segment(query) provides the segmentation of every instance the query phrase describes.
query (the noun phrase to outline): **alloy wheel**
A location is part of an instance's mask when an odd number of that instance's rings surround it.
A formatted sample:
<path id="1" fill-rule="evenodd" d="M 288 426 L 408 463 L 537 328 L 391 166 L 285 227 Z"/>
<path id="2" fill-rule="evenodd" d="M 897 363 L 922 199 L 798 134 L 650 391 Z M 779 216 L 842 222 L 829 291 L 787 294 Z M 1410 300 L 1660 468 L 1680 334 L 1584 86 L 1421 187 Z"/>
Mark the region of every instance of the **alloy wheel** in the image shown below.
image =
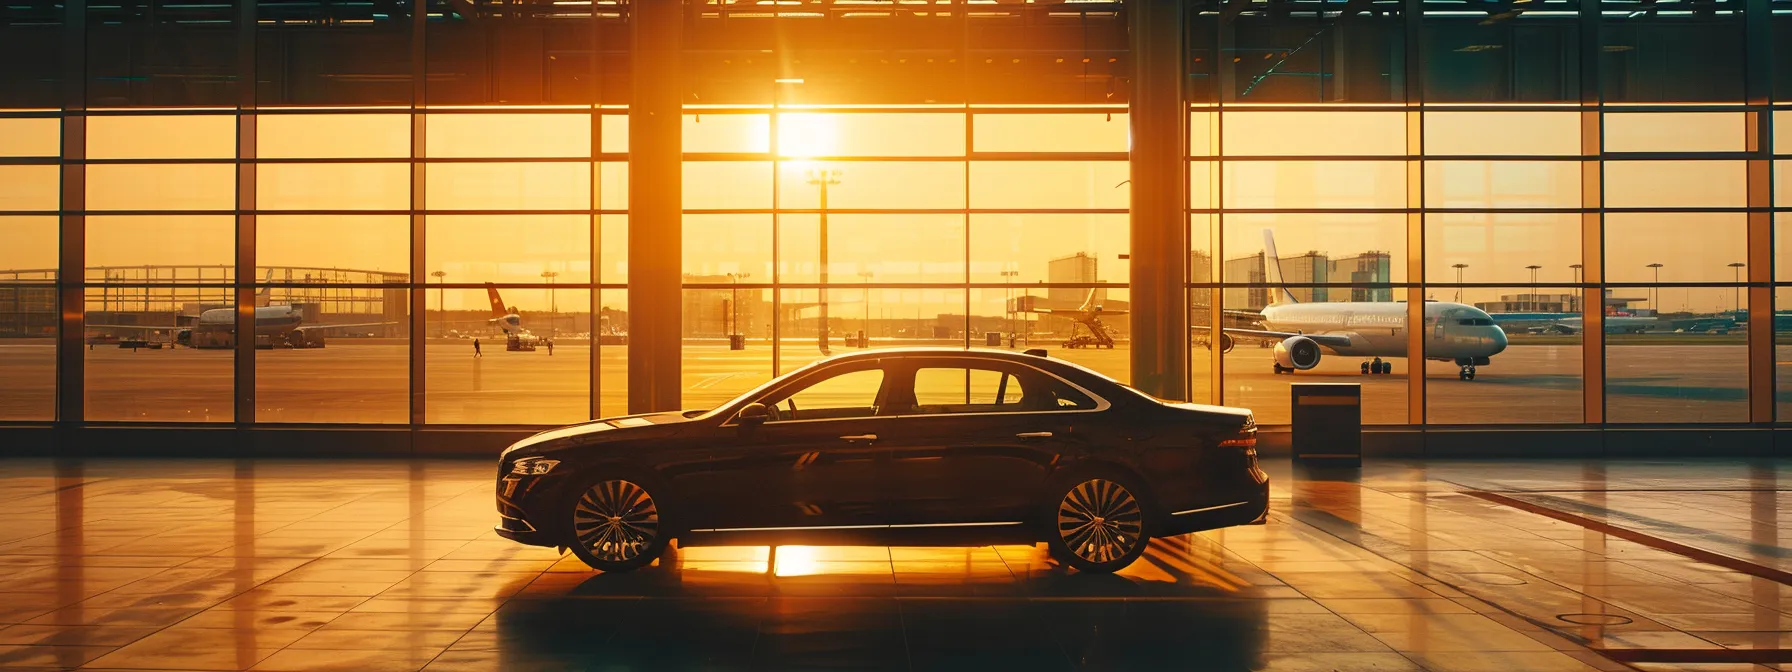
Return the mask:
<path id="1" fill-rule="evenodd" d="M 1058 506 L 1057 527 L 1065 547 L 1080 559 L 1092 563 L 1108 563 L 1127 557 L 1142 541 L 1142 511 L 1133 494 L 1117 482 L 1098 478 L 1083 481 L 1068 491 Z"/>
<path id="2" fill-rule="evenodd" d="M 594 558 L 606 562 L 624 563 L 633 560 L 652 545 L 660 531 L 659 510 L 651 494 L 643 487 L 630 481 L 617 479 L 598 482 L 590 487 L 579 499 L 574 512 L 574 530 L 579 542 Z"/>

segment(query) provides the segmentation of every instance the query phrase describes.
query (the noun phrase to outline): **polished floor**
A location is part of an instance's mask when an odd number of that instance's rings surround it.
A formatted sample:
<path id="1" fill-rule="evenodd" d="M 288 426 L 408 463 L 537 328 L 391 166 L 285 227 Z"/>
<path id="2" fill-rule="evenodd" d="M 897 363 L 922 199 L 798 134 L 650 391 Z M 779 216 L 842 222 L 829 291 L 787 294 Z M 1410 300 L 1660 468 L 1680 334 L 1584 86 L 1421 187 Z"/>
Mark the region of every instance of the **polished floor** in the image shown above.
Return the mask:
<path id="1" fill-rule="evenodd" d="M 1037 548 L 763 547 L 676 549 L 653 567 L 633 574 L 600 575 L 551 550 L 518 546 L 492 535 L 491 465 L 483 462 L 112 460 L 98 462 L 0 459 L 0 669 L 215 670 L 412 670 L 959 669 L 1470 670 L 1792 669 L 1792 563 L 1779 518 L 1792 502 L 1780 464 L 1709 461 L 1372 463 L 1359 472 L 1315 473 L 1274 464 L 1270 523 L 1155 541 L 1143 560 L 1117 576 L 1083 575 L 1063 570 Z"/>

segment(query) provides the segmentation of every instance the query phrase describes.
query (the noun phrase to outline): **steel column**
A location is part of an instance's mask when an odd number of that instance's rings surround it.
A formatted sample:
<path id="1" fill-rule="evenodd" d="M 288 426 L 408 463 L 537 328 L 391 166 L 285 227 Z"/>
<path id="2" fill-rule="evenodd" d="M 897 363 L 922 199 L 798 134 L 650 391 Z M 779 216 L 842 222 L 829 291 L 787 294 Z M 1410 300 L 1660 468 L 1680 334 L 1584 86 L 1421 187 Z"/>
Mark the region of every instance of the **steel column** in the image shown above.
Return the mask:
<path id="1" fill-rule="evenodd" d="M 1132 2 L 1126 6 L 1135 71 L 1128 114 L 1131 127 L 1130 169 L 1131 185 L 1130 287 L 1132 330 L 1131 381 L 1140 390 L 1167 399 L 1182 399 L 1188 396 L 1189 321 L 1186 286 L 1189 257 L 1187 214 L 1187 109 L 1183 99 L 1184 20 L 1183 2 Z"/>
<path id="2" fill-rule="evenodd" d="M 1747 113 L 1747 226 L 1746 309 L 1750 317 L 1747 333 L 1749 372 L 1750 421 L 1758 423 L 1774 422 L 1777 386 L 1774 295 L 1772 284 L 1774 277 L 1774 184 L 1772 91 L 1774 74 L 1772 12 L 1771 0 L 1744 0 L 1746 58 L 1745 101 L 1756 109 Z"/>
<path id="3" fill-rule="evenodd" d="M 85 44 L 85 0 L 68 0 L 65 5 L 63 32 L 62 105 L 59 222 L 59 254 L 56 280 L 59 304 L 59 326 L 56 355 L 56 418 L 59 438 L 58 452 L 65 450 L 72 441 L 71 433 L 81 425 L 84 413 L 85 214 Z"/>
<path id="4" fill-rule="evenodd" d="M 630 234 L 629 247 L 630 346 L 629 351 L 629 412 L 638 413 L 678 409 L 680 402 L 682 203 L 682 90 L 681 43 L 683 24 L 683 3 L 679 0 L 641 0 L 631 5 L 633 99 L 629 111 Z"/>
<path id="5" fill-rule="evenodd" d="M 1603 53 L 1600 34 L 1601 0 L 1582 0 L 1579 12 L 1579 54 L 1581 118 L 1581 140 L 1582 170 L 1582 286 L 1582 352 L 1583 418 L 1587 424 L 1599 424 L 1605 421 L 1605 363 L 1603 243 L 1603 125 L 1601 116 L 1600 61 Z"/>

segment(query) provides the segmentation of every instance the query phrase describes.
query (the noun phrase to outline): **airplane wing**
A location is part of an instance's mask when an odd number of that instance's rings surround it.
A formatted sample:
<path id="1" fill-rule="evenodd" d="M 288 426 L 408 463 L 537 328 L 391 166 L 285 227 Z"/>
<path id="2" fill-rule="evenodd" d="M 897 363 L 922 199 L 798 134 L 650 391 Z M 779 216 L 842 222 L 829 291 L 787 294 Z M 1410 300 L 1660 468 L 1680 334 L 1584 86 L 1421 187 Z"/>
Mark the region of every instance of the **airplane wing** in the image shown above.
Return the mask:
<path id="1" fill-rule="evenodd" d="M 300 332 L 315 330 L 340 329 L 351 328 L 365 328 L 385 326 L 400 324 L 399 322 L 372 322 L 370 323 L 338 324 L 334 323 L 328 324 L 306 325 L 295 328 L 293 331 Z"/>
<path id="2" fill-rule="evenodd" d="M 1351 346 L 1352 340 L 1349 335 L 1336 333 L 1326 334 L 1306 334 L 1291 332 L 1234 328 L 1224 328 L 1222 332 L 1229 335 L 1272 340 L 1281 340 L 1295 336 L 1302 336 L 1312 340 L 1320 345 L 1334 348 Z M 1203 326 L 1192 326 L 1191 329 L 1198 331 L 1208 331 L 1211 327 Z"/>
<path id="3" fill-rule="evenodd" d="M 190 325 L 182 325 L 178 326 L 168 325 L 118 325 L 96 324 L 86 324 L 83 329 L 103 329 L 126 330 L 161 331 L 166 331 L 186 329 L 191 328 Z"/>

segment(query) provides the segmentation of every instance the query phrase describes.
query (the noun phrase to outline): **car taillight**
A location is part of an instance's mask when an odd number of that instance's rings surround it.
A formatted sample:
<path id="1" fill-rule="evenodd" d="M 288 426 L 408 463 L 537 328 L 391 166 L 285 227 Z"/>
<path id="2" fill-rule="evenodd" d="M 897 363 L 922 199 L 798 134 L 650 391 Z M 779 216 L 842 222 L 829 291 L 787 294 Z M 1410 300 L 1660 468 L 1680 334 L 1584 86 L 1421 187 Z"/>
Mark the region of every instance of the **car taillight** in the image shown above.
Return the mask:
<path id="1" fill-rule="evenodd" d="M 1254 434 L 1250 434 L 1220 441 L 1218 445 L 1221 447 L 1238 447 L 1246 449 L 1246 452 L 1254 454 L 1257 440 Z"/>

